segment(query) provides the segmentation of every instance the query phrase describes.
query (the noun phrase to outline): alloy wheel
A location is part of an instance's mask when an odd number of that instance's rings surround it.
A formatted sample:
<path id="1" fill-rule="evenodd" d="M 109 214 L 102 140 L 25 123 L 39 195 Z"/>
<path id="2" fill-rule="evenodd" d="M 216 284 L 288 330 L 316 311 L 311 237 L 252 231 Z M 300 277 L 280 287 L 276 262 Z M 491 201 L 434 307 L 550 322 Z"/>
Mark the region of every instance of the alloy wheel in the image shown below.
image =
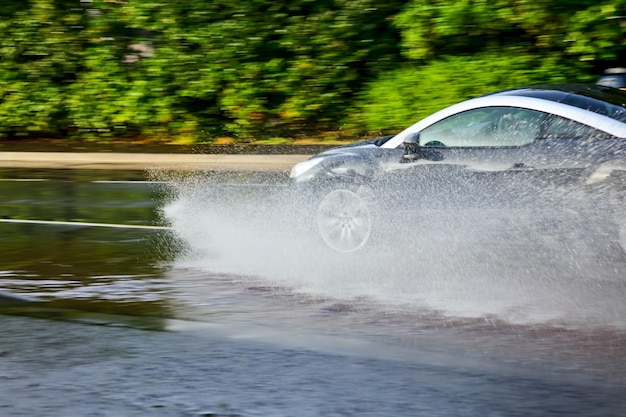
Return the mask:
<path id="1" fill-rule="evenodd" d="M 317 227 L 321 237 L 328 246 L 339 252 L 354 252 L 365 246 L 372 232 L 372 218 L 370 208 L 365 198 L 353 191 L 346 189 L 336 189 L 325 195 L 321 200 L 317 208 L 316 219 Z"/>

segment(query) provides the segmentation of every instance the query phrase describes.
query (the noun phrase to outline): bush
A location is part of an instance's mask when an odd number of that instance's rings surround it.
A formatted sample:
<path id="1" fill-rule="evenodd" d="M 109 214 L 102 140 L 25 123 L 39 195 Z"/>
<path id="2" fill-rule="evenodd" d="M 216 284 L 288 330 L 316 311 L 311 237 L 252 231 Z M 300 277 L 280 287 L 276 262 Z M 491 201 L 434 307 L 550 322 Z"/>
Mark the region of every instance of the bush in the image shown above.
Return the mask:
<path id="1" fill-rule="evenodd" d="M 471 57 L 463 56 L 452 56 L 433 61 L 423 66 L 406 64 L 401 68 L 386 75 L 369 84 L 361 95 L 357 104 L 358 116 L 352 118 L 351 124 L 359 124 L 369 131 L 396 131 L 436 111 L 462 100 L 486 94 L 497 90 L 535 84 L 578 82 L 589 81 L 585 66 L 576 62 L 571 66 L 561 63 L 558 58 L 545 57 L 541 59 L 529 55 L 517 54 L 513 51 L 482 54 Z"/>

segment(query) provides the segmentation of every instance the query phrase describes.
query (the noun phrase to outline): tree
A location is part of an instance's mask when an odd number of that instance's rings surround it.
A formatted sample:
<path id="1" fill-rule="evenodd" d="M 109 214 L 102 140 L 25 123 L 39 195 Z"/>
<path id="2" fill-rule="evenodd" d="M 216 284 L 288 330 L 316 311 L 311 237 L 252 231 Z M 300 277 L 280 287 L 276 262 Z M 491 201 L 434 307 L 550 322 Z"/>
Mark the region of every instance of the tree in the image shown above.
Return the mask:
<path id="1" fill-rule="evenodd" d="M 625 0 L 392 0 L 382 3 L 372 0 L 249 0 L 244 2 L 181 0 L 173 2 L 110 0 L 5 0 L 0 6 L 0 136 L 76 137 L 98 139 L 141 138 L 192 142 L 227 135 L 242 139 L 277 136 L 296 136 L 337 129 L 341 125 L 393 130 L 415 116 L 466 97 L 519 82 L 586 81 L 606 66 L 624 65 L 624 18 L 620 16 Z"/>
<path id="2" fill-rule="evenodd" d="M 606 0 L 600 4 L 593 0 L 412 0 L 395 18 L 395 23 L 401 31 L 403 55 L 408 59 L 401 68 L 369 84 L 361 96 L 355 124 L 362 123 L 369 130 L 396 130 L 411 121 L 460 100 L 487 93 L 494 90 L 531 84 L 562 82 L 593 82 L 595 72 L 609 61 L 620 61 L 626 51 L 626 45 L 623 41 L 625 24 L 617 17 L 617 10 L 624 10 L 624 0 Z"/>
<path id="3" fill-rule="evenodd" d="M 0 28 L 0 133 L 4 135 L 62 135 L 66 127 L 65 118 L 67 110 L 64 103 L 66 86 L 74 81 L 76 73 L 80 71 L 80 56 L 83 46 L 79 34 L 86 18 L 84 10 L 73 1 L 67 0 L 33 0 L 29 2 L 13 1 L 3 2 L 0 12 L 2 16 Z"/>

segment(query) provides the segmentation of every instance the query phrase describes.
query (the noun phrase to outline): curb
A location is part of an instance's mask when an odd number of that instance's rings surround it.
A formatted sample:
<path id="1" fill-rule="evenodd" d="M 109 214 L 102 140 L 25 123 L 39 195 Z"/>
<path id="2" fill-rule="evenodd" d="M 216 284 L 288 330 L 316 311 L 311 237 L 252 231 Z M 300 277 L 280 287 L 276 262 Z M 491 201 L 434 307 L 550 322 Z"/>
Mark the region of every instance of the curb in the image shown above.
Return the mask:
<path id="1" fill-rule="evenodd" d="M 30 168 L 63 169 L 150 170 L 190 170 L 213 171 L 287 171 L 298 162 L 308 159 L 311 155 L 241 155 L 219 154 L 152 154 L 130 153 L 102 153 L 96 152 L 74 153 L 46 152 L 0 152 L 0 168 Z"/>

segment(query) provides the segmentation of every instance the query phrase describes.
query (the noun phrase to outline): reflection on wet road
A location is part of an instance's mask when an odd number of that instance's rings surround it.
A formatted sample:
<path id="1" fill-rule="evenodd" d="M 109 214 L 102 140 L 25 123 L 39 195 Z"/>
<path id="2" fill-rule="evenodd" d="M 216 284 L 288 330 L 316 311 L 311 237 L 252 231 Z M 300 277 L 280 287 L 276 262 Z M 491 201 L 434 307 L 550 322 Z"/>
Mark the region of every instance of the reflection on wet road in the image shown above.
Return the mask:
<path id="1" fill-rule="evenodd" d="M 149 229 L 137 229 L 133 227 L 160 225 L 155 208 L 158 194 L 154 184 L 146 183 L 141 173 L 135 174 L 137 181 L 129 182 L 125 179 L 118 181 L 107 179 L 96 172 L 66 171 L 46 173 L 49 177 L 37 178 L 45 173 L 25 171 L 21 178 L 12 178 L 6 174 L 0 184 L 0 225 L 1 235 L 0 270 L 1 288 L 50 300 L 50 304 L 59 307 L 115 312 L 162 315 L 163 297 L 156 294 L 164 284 L 159 284 L 161 269 L 158 264 L 157 243 L 158 236 Z M 117 228 L 89 227 L 89 224 L 114 225 L 121 226 Z M 38 224 L 31 221 L 44 221 L 48 223 Z M 13 177 L 21 172 L 12 171 Z"/>
<path id="2" fill-rule="evenodd" d="M 56 415 L 132 415 L 181 416 L 220 415 L 363 415 L 486 416 L 537 415 L 621 416 L 626 408 L 626 302 L 626 263 L 620 254 L 598 255 L 596 243 L 586 242 L 573 232 L 566 244 L 558 242 L 555 224 L 551 239 L 537 236 L 540 225 L 516 226 L 519 234 L 534 238 L 515 242 L 510 227 L 503 238 L 501 227 L 511 219 L 491 215 L 477 229 L 450 218 L 436 225 L 428 236 L 410 236 L 411 243 L 423 250 L 420 257 L 382 247 L 365 255 L 345 257 L 323 251 L 299 219 L 294 219 L 283 194 L 284 176 L 231 175 L 164 177 L 155 174 L 66 171 L 3 171 L 0 183 L 0 217 L 17 222 L 0 222 L 0 290 L 39 298 L 41 303 L 0 307 L 0 378 L 0 415 L 34 415 L 52 407 Z M 57 321 L 33 319 L 28 316 L 62 319 Z M 144 332 L 137 329 L 171 330 L 164 332 Z M 113 225 L 117 227 L 94 227 L 88 224 Z"/>

